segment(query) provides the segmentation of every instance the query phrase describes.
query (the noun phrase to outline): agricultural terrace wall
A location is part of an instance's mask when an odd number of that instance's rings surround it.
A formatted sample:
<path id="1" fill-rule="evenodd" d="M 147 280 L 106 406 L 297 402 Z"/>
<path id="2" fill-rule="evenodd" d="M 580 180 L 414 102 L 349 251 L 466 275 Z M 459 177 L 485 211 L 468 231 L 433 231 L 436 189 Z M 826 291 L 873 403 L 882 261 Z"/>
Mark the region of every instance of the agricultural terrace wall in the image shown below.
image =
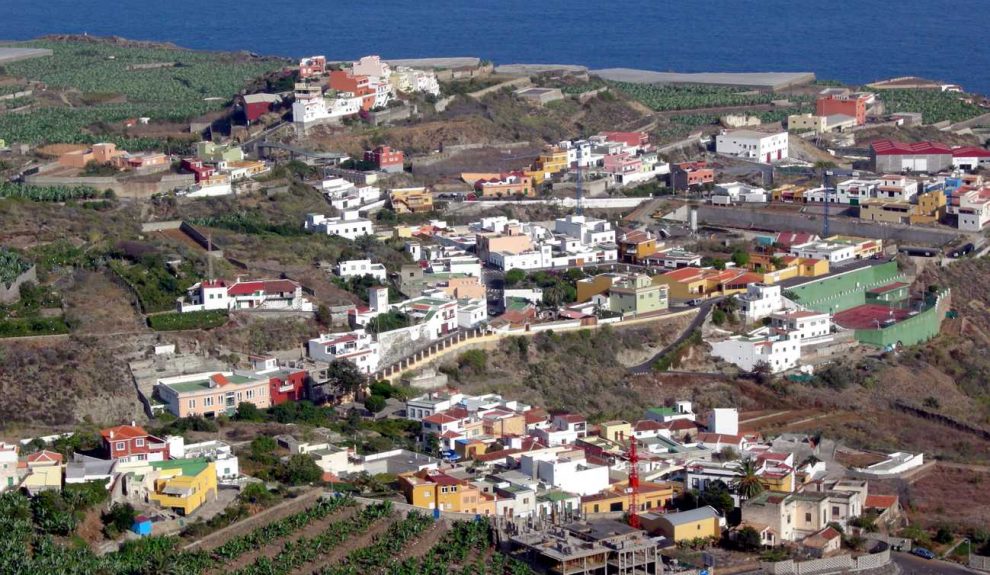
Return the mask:
<path id="1" fill-rule="evenodd" d="M 947 289 L 938 296 L 934 305 L 928 309 L 885 328 L 877 329 L 864 329 L 856 330 L 855 335 L 857 340 L 862 343 L 884 348 L 890 345 L 899 344 L 907 346 L 918 344 L 936 337 L 939 333 L 942 321 L 949 308 L 950 293 Z"/>
<path id="2" fill-rule="evenodd" d="M 823 218 L 814 215 L 799 213 L 774 212 L 763 208 L 721 207 L 701 204 L 698 208 L 699 221 L 705 224 L 755 230 L 804 232 L 809 233 L 821 233 Z M 886 224 L 841 218 L 832 218 L 829 225 L 831 233 L 836 234 L 873 238 L 912 244 L 939 246 L 955 241 L 961 234 L 957 231 Z"/>
<path id="3" fill-rule="evenodd" d="M 190 174 L 169 174 L 162 177 L 158 182 L 138 182 L 130 180 L 121 180 L 111 177 L 46 176 L 38 174 L 25 177 L 25 184 L 33 186 L 85 186 L 100 190 L 110 189 L 119 197 L 144 199 L 149 198 L 157 194 L 166 193 L 191 186 L 195 184 L 194 176 Z"/>
<path id="4" fill-rule="evenodd" d="M 182 220 L 167 220 L 169 221 L 153 222 L 146 222 L 141 224 L 141 230 L 143 233 L 176 229 L 180 228 L 183 222 Z"/>
<path id="5" fill-rule="evenodd" d="M 793 287 L 785 288 L 797 303 L 815 311 L 837 313 L 866 303 L 866 291 L 897 281 L 902 281 L 906 278 L 898 269 L 896 262 L 891 261 L 882 264 L 861 268 L 815 280 Z"/>
<path id="6" fill-rule="evenodd" d="M 20 298 L 20 288 L 24 283 L 29 282 L 37 283 L 36 266 L 32 265 L 31 267 L 19 275 L 14 280 L 9 286 L 6 286 L 0 281 L 0 303 L 7 304 L 17 302 Z"/>
<path id="7" fill-rule="evenodd" d="M 531 145 L 529 141 L 523 141 L 519 142 L 495 143 L 474 143 L 453 145 L 445 146 L 442 152 L 432 153 L 428 155 L 410 158 L 410 163 L 413 173 L 418 168 L 424 168 L 450 159 L 455 157 L 460 153 L 466 151 L 484 149 L 488 148 L 502 150 L 510 150 L 528 147 Z"/>
<path id="8" fill-rule="evenodd" d="M 479 100 L 488 94 L 493 93 L 506 88 L 522 88 L 531 86 L 533 81 L 528 77 L 522 77 L 509 80 L 500 83 L 474 92 L 468 93 L 467 96 L 477 100 Z"/>

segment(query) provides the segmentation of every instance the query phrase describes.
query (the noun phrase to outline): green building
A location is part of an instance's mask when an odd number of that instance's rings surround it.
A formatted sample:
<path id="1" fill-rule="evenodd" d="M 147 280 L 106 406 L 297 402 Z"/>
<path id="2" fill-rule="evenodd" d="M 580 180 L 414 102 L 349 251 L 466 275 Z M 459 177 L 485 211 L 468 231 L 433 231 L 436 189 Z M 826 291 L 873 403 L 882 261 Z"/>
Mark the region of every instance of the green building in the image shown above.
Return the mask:
<path id="1" fill-rule="evenodd" d="M 898 268 L 896 262 L 892 261 L 839 273 L 785 288 L 786 295 L 800 305 L 815 311 L 837 313 L 867 303 L 867 292 L 871 290 L 903 281 L 905 277 Z"/>
<path id="2" fill-rule="evenodd" d="M 614 312 L 633 315 L 639 315 L 668 309 L 668 287 L 662 284 L 654 285 L 650 276 L 643 274 L 638 274 L 615 282 L 609 290 L 609 309 Z"/>

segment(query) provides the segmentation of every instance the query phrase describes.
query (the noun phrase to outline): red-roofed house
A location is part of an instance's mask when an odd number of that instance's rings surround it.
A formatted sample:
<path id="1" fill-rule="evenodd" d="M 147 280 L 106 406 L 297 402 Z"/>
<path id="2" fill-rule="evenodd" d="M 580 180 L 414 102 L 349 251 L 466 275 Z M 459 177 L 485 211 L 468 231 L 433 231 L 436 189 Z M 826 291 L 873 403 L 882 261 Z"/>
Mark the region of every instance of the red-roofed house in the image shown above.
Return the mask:
<path id="1" fill-rule="evenodd" d="M 474 182 L 474 189 L 479 198 L 489 198 L 494 197 L 501 198 L 522 197 L 536 196 L 536 191 L 533 185 L 532 177 L 523 172 L 517 171 L 513 172 L 503 173 L 488 179 L 480 179 Z"/>
<path id="2" fill-rule="evenodd" d="M 952 148 L 952 163 L 954 168 L 965 170 L 974 170 L 984 167 L 990 167 L 990 150 L 976 146 L 964 146 Z"/>
<path id="3" fill-rule="evenodd" d="M 286 310 L 310 312 L 314 310 L 313 304 L 303 295 L 302 286 L 296 282 L 287 279 L 243 281 L 239 279 L 231 284 L 223 280 L 205 280 L 190 287 L 186 299 L 178 301 L 178 311 L 183 312 L 210 310 Z"/>
<path id="4" fill-rule="evenodd" d="M 746 439 L 743 435 L 731 435 L 706 432 L 702 432 L 697 434 L 695 441 L 706 448 L 717 452 L 726 447 L 731 447 L 738 453 L 744 451 L 749 442 Z"/>
<path id="5" fill-rule="evenodd" d="M 801 544 L 803 549 L 813 556 L 818 557 L 823 557 L 839 549 L 841 544 L 841 533 L 830 526 L 804 539 Z"/>
<path id="6" fill-rule="evenodd" d="M 879 173 L 900 173 L 906 171 L 936 173 L 953 166 L 953 150 L 945 144 L 925 141 L 921 142 L 907 143 L 889 139 L 883 139 L 872 142 L 870 151 L 873 171 Z"/>
<path id="7" fill-rule="evenodd" d="M 650 145 L 649 140 L 649 134 L 645 132 L 634 132 L 606 131 L 599 134 L 608 141 L 621 143 L 629 147 L 640 150 L 644 150 L 648 149 Z"/>
<path id="8" fill-rule="evenodd" d="M 102 449 L 109 459 L 117 460 L 125 462 L 140 461 L 163 461 L 170 458 L 169 447 L 165 440 L 151 435 L 140 426 L 130 425 L 122 425 L 101 430 Z"/>
<path id="9" fill-rule="evenodd" d="M 58 466 L 62 464 L 64 458 L 63 458 L 62 454 L 47 450 L 42 450 L 28 455 L 25 459 L 28 468 L 43 466 Z"/>
<path id="10" fill-rule="evenodd" d="M 890 525 L 894 524 L 900 516 L 899 498 L 895 495 L 890 495 L 868 494 L 865 500 L 864 506 L 864 510 L 872 510 L 878 513 L 878 521 Z"/>

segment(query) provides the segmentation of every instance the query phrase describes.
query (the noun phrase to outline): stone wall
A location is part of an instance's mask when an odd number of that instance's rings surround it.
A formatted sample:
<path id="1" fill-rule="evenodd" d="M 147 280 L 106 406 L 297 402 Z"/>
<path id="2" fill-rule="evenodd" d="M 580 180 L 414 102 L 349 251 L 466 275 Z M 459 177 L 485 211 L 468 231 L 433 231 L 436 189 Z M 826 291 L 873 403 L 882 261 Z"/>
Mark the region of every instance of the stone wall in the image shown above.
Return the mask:
<path id="1" fill-rule="evenodd" d="M 727 208 L 701 204 L 698 208 L 698 217 L 700 222 L 710 225 L 769 231 L 790 231 L 812 233 L 821 233 L 823 226 L 823 217 L 800 213 L 775 212 L 765 209 Z M 880 239 L 903 243 L 941 246 L 955 240 L 961 235 L 958 231 L 943 229 L 923 228 L 868 222 L 850 219 L 831 218 L 830 223 L 830 233 Z"/>
<path id="2" fill-rule="evenodd" d="M 20 286 L 26 282 L 30 282 L 37 283 L 36 266 L 32 266 L 16 278 L 10 286 L 6 286 L 0 283 L 0 303 L 7 304 L 17 302 L 20 298 Z"/>

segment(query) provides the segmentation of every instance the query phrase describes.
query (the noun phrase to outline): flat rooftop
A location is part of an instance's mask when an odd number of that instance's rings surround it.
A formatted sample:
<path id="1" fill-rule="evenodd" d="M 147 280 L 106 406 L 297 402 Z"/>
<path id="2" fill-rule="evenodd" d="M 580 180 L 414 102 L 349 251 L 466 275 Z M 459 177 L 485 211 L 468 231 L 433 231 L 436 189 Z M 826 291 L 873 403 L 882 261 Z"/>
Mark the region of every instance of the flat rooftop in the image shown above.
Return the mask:
<path id="1" fill-rule="evenodd" d="M 764 72 L 742 73 L 717 72 L 713 73 L 689 73 L 661 72 L 624 68 L 610 68 L 590 71 L 592 74 L 607 80 L 635 83 L 654 84 L 686 84 L 732 86 L 769 89 L 776 90 L 795 85 L 810 83 L 815 80 L 814 72 Z"/>
<path id="2" fill-rule="evenodd" d="M 21 48 L 0 46 L 0 64 L 5 64 L 35 58 L 51 56 L 53 53 L 51 49 L 31 48 Z"/>
<path id="3" fill-rule="evenodd" d="M 477 57 L 439 57 L 436 58 L 389 59 L 385 61 L 392 66 L 403 66 L 422 69 L 431 68 L 435 69 L 446 68 L 479 67 L 481 59 Z"/>
<path id="4" fill-rule="evenodd" d="M 888 320 L 893 319 L 895 323 L 903 320 L 910 316 L 910 310 L 875 304 L 865 304 L 835 314 L 833 318 L 834 323 L 846 329 L 878 329 L 878 322 L 881 329 Z"/>
<path id="5" fill-rule="evenodd" d="M 203 378 L 205 379 L 194 381 L 162 384 L 180 393 L 193 392 L 210 389 L 210 378 Z M 238 375 L 225 376 L 228 383 L 236 385 L 248 383 L 256 383 L 261 380 Z M 212 388 L 219 390 L 220 386 Z"/>

